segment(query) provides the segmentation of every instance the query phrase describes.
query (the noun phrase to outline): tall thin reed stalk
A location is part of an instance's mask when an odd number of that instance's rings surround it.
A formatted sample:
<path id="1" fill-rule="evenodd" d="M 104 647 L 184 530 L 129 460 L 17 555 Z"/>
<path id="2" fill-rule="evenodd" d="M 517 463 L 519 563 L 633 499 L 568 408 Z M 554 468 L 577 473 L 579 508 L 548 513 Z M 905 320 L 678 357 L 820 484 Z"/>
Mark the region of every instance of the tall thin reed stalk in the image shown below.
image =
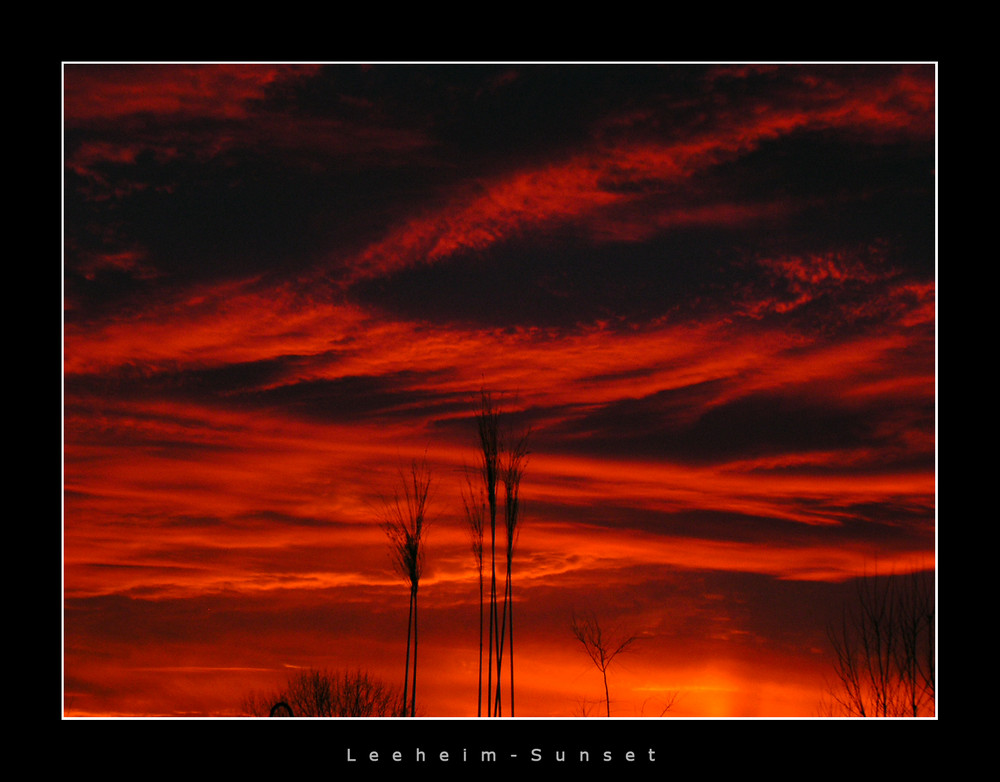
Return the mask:
<path id="1" fill-rule="evenodd" d="M 466 515 L 474 535 L 473 548 L 480 570 L 480 671 L 482 667 L 482 632 L 485 555 L 485 534 L 486 518 L 489 522 L 489 557 L 490 587 L 487 649 L 486 716 L 502 716 L 502 685 L 505 645 L 509 670 L 510 712 L 514 712 L 513 631 L 513 601 L 512 566 L 522 508 L 520 497 L 520 487 L 528 452 L 527 448 L 528 432 L 516 437 L 509 433 L 501 434 L 501 411 L 490 392 L 483 389 L 476 414 L 478 434 L 477 448 L 480 461 L 481 503 L 477 506 L 471 501 L 474 493 L 469 482 Z M 503 503 L 503 523 L 506 541 L 502 606 L 498 592 L 497 517 L 501 499 Z M 480 676 L 478 715 L 482 717 L 483 684 Z M 503 483 L 503 496 L 499 497 L 499 485 Z M 481 516 L 475 518 L 476 506 Z M 474 527 L 478 519 L 479 533 Z"/>
<path id="2" fill-rule="evenodd" d="M 409 475 L 400 470 L 400 487 L 396 489 L 391 500 L 385 501 L 382 526 L 388 538 L 391 558 L 394 568 L 409 585 L 410 591 L 403 696 L 404 716 L 415 716 L 418 636 L 418 589 L 424 563 L 424 553 L 423 540 L 431 478 L 425 462 L 411 464 Z"/>
<path id="3" fill-rule="evenodd" d="M 520 485 L 524 472 L 528 451 L 527 446 L 529 433 L 525 432 L 518 438 L 511 436 L 506 437 L 502 447 L 501 479 L 504 485 L 504 517 L 506 537 L 506 568 L 502 626 L 498 664 L 498 679 L 502 668 L 503 636 L 507 635 L 510 681 L 510 716 L 514 716 L 513 630 L 512 567 L 522 508 L 520 500 Z M 500 712 L 500 693 L 498 687 L 496 711 Z"/>
<path id="4" fill-rule="evenodd" d="M 489 392 L 482 390 L 481 395 L 479 412 L 477 416 L 482 477 L 488 504 L 490 531 L 490 605 L 488 628 L 487 703 L 487 716 L 494 716 L 491 694 L 494 692 L 493 669 L 495 653 L 495 646 L 499 638 L 496 581 L 496 538 L 497 486 L 500 466 L 499 457 L 500 440 L 499 423 L 499 412 Z"/>
<path id="5" fill-rule="evenodd" d="M 485 592 L 484 587 L 484 544 L 485 494 L 481 486 L 478 493 L 473 488 L 471 479 L 467 471 L 466 476 L 466 489 L 463 493 L 463 501 L 470 534 L 471 547 L 477 565 L 479 580 L 479 651 L 477 716 L 482 717 L 483 695 L 484 615 Z"/>

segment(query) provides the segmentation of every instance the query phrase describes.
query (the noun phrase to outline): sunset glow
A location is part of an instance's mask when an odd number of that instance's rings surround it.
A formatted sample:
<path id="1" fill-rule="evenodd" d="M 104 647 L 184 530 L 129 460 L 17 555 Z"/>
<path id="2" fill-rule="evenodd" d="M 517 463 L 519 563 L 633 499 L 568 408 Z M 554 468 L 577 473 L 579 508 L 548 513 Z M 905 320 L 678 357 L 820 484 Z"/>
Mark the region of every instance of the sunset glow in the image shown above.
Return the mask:
<path id="1" fill-rule="evenodd" d="M 237 716 L 249 691 L 272 691 L 297 669 L 366 670 L 391 683 L 403 682 L 407 588 L 391 567 L 379 513 L 410 461 L 425 458 L 433 477 L 421 597 L 418 715 L 475 718 L 479 646 L 479 583 L 461 500 L 466 472 L 477 464 L 475 415 L 481 389 L 493 392 L 510 424 L 532 430 L 514 569 L 517 716 L 601 716 L 604 694 L 600 677 L 569 630 L 573 613 L 588 610 L 639 640 L 609 671 L 612 714 L 624 717 L 820 717 L 832 666 L 827 630 L 864 574 L 936 569 L 936 68 L 932 65 L 601 65 L 68 65 L 64 65 L 63 452 L 63 667 L 65 716 Z"/>

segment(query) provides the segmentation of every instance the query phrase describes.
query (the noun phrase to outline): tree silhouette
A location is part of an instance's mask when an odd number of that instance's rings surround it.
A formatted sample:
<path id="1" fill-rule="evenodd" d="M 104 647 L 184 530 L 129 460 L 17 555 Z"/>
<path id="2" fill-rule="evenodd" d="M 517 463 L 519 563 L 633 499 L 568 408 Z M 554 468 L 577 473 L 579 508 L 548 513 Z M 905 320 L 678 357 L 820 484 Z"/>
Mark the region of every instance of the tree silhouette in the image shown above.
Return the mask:
<path id="1" fill-rule="evenodd" d="M 269 694 L 252 692 L 243 699 L 242 711 L 249 716 L 342 717 L 370 717 L 405 716 L 406 706 L 398 690 L 363 671 L 330 672 L 323 670 L 306 669 L 290 675 L 285 688 Z"/>
<path id="2" fill-rule="evenodd" d="M 415 716 L 417 671 L 418 627 L 418 589 L 424 561 L 423 537 L 431 479 L 425 462 L 413 461 L 408 476 L 400 469 L 400 483 L 391 500 L 385 501 L 382 526 L 388 538 L 391 558 L 395 569 L 409 585 L 409 608 L 403 694 L 404 707 L 409 696 L 409 716 Z M 412 643 L 412 664 L 411 659 L 411 639 Z"/>
<path id="3" fill-rule="evenodd" d="M 835 685 L 831 689 L 834 713 L 858 717 L 906 717 L 933 716 L 935 712 L 935 606 L 931 573 L 915 572 L 908 576 L 866 576 L 857 580 L 855 601 L 844 609 L 840 622 L 829 627 L 828 634 L 834 654 Z"/>
<path id="4" fill-rule="evenodd" d="M 591 660 L 602 674 L 605 693 L 606 713 L 610 718 L 610 701 L 607 677 L 607 670 L 616 657 L 630 648 L 637 639 L 637 635 L 607 634 L 601 627 L 599 621 L 592 612 L 580 619 L 574 614 L 571 623 L 571 630 L 574 636 L 583 646 Z"/>

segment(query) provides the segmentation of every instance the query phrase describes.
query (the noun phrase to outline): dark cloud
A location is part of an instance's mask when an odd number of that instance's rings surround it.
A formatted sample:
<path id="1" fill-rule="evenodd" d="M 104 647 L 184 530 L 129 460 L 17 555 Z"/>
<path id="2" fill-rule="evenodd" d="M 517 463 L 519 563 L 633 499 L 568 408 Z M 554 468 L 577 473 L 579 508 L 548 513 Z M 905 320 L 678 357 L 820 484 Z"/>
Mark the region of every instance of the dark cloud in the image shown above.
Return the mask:
<path id="1" fill-rule="evenodd" d="M 812 400 L 803 396 L 772 393 L 753 394 L 727 403 L 702 407 L 705 401 L 690 389 L 660 392 L 646 397 L 616 401 L 554 426 L 540 434 L 551 448 L 574 451 L 578 448 L 611 457 L 652 458 L 695 463 L 721 462 L 793 453 L 864 450 L 877 446 L 902 445 L 908 426 L 887 432 L 880 428 L 891 412 L 892 403 L 884 401 L 867 407 L 839 406 L 829 398 Z M 915 454 L 903 448 L 907 459 L 917 458 L 926 468 L 932 453 Z M 931 419 L 927 417 L 909 423 L 925 434 Z M 876 470 L 888 467 L 884 462 L 870 464 L 867 469 Z M 789 469 L 823 470 L 822 467 L 794 468 Z"/>
<path id="2" fill-rule="evenodd" d="M 357 422 L 379 418 L 410 417 L 422 419 L 470 409 L 469 399 L 462 395 L 424 390 L 421 384 L 436 377 L 434 373 L 405 370 L 378 375 L 347 376 L 334 379 L 296 380 L 296 371 L 306 362 L 300 356 L 200 369 L 151 371 L 134 365 L 121 366 L 116 372 L 96 375 L 70 375 L 65 382 L 73 402 L 67 406 L 67 415 L 87 417 L 87 411 L 102 405 L 101 399 L 111 393 L 117 401 L 132 400 L 181 399 L 206 405 L 251 409 L 278 409 L 291 415 L 327 422 Z M 156 415 L 154 420 L 165 420 L 170 417 Z"/>
<path id="3" fill-rule="evenodd" d="M 127 306 L 156 289 L 197 279 L 294 276 L 317 263 L 347 258 L 415 212 L 448 205 L 444 197 L 459 182 L 468 184 L 515 167 L 530 168 L 595 145 L 652 138 L 661 144 L 730 129 L 705 125 L 703 102 L 710 99 L 738 119 L 766 95 L 770 109 L 833 100 L 795 68 L 714 78 L 712 69 L 698 66 L 335 66 L 273 82 L 255 100 L 244 98 L 246 117 L 198 115 L 133 115 L 67 129 L 67 296 L 79 314 L 102 305 Z M 663 226 L 653 242 L 595 242 L 594 227 L 575 222 L 508 239 L 471 257 L 457 255 L 450 264 L 412 269 L 356 289 L 361 300 L 390 305 L 407 315 L 489 319 L 493 323 L 570 323 L 608 316 L 655 317 L 684 301 L 730 293 L 714 283 L 736 273 L 730 264 L 743 256 L 829 249 L 877 240 L 891 242 L 897 262 L 927 273 L 934 256 L 927 249 L 933 219 L 933 149 L 908 142 L 848 143 L 836 133 L 803 132 L 772 140 L 710 166 L 695 181 L 634 178 L 604 184 L 607 190 L 647 196 L 639 208 L 652 225 L 682 204 L 687 211 L 734 203 L 796 203 L 779 217 L 760 217 L 745 225 Z M 882 72 L 834 68 L 821 71 L 823 84 L 845 82 L 858 91 Z M 142 262 L 113 265 L 99 259 L 137 253 Z"/>
<path id="4" fill-rule="evenodd" d="M 933 534 L 933 510 L 927 506 L 884 503 L 877 506 L 840 502 L 835 498 L 818 499 L 792 494 L 783 501 L 775 501 L 777 507 L 786 506 L 789 512 L 805 510 L 811 517 L 813 524 L 794 518 L 743 513 L 736 510 L 688 509 L 677 511 L 659 511 L 624 503 L 618 498 L 599 499 L 573 507 L 574 524 L 585 525 L 599 535 L 639 532 L 652 536 L 767 546 L 777 544 L 792 549 L 855 547 L 883 547 L 887 550 L 922 551 Z M 566 515 L 565 506 L 543 501 L 527 502 L 526 507 L 532 519 L 555 520 Z"/>
<path id="5" fill-rule="evenodd" d="M 285 83 L 281 92 L 275 91 L 266 105 L 272 110 L 301 112 L 309 116 L 333 117 L 354 123 L 370 123 L 418 130 L 435 140 L 441 164 L 464 167 L 474 164 L 485 174 L 492 160 L 507 164 L 512 156 L 531 161 L 588 141 L 613 118 L 646 111 L 649 101 L 660 102 L 662 93 L 674 97 L 696 90 L 702 68 L 668 68 L 653 66 L 598 66 L 590 67 L 521 64 L 481 65 L 439 65 L 418 66 L 394 65 L 356 66 L 333 66 L 321 69 L 313 78 Z"/>
<path id="6" fill-rule="evenodd" d="M 327 380 L 305 381 L 247 395 L 241 400 L 255 406 L 278 408 L 291 414 L 327 422 L 357 422 L 382 418 L 412 417 L 422 419 L 458 409 L 464 409 L 465 400 L 458 400 L 454 394 L 440 394 L 421 388 L 421 383 L 430 378 L 432 374 L 402 371 L 378 376 L 356 376 Z"/>
<path id="7" fill-rule="evenodd" d="M 565 327 L 602 320 L 644 322 L 680 310 L 684 317 L 691 317 L 696 309 L 720 298 L 720 276 L 737 256 L 726 257 L 721 249 L 726 231 L 715 231 L 713 241 L 708 230 L 681 230 L 645 243 L 585 243 L 569 229 L 535 239 L 512 239 L 484 251 L 456 255 L 450 262 L 412 267 L 385 278 L 357 283 L 351 291 L 358 299 L 408 318 L 470 323 L 490 328 L 529 325 Z"/>

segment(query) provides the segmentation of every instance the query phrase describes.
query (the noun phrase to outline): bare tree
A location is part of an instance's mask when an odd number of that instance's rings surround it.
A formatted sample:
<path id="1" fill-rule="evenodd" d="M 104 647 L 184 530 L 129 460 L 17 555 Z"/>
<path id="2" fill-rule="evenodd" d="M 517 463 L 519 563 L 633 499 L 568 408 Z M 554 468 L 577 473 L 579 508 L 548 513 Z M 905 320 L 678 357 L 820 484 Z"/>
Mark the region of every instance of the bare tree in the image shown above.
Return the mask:
<path id="1" fill-rule="evenodd" d="M 835 683 L 831 690 L 835 714 L 859 717 L 906 717 L 933 716 L 935 711 L 935 605 L 931 573 L 916 572 L 906 576 L 866 576 L 857 580 L 855 601 L 844 609 L 840 622 L 827 630 L 834 654 Z"/>
<path id="2" fill-rule="evenodd" d="M 398 690 L 363 671 L 333 672 L 309 669 L 290 675 L 285 688 L 268 694 L 252 692 L 243 699 L 242 711 L 249 716 L 342 717 L 372 717 L 405 716 L 406 704 Z"/>
<path id="3" fill-rule="evenodd" d="M 637 639 L 635 634 L 607 633 L 601 628 L 598 618 L 592 613 L 590 613 L 580 620 L 574 613 L 571 623 L 571 629 L 574 636 L 583 646 L 591 660 L 602 674 L 605 693 L 606 713 L 610 718 L 610 701 L 607 677 L 607 670 L 618 655 L 629 650 Z"/>
<path id="4" fill-rule="evenodd" d="M 424 562 L 423 537 L 431 479 L 425 462 L 413 461 L 408 475 L 400 470 L 400 484 L 392 498 L 384 503 L 384 516 L 382 526 L 389 540 L 390 554 L 394 568 L 410 586 L 408 623 L 403 695 L 404 705 L 409 695 L 409 716 L 415 716 L 418 634 L 418 589 Z M 412 642 L 412 664 L 411 659 L 411 638 Z"/>

